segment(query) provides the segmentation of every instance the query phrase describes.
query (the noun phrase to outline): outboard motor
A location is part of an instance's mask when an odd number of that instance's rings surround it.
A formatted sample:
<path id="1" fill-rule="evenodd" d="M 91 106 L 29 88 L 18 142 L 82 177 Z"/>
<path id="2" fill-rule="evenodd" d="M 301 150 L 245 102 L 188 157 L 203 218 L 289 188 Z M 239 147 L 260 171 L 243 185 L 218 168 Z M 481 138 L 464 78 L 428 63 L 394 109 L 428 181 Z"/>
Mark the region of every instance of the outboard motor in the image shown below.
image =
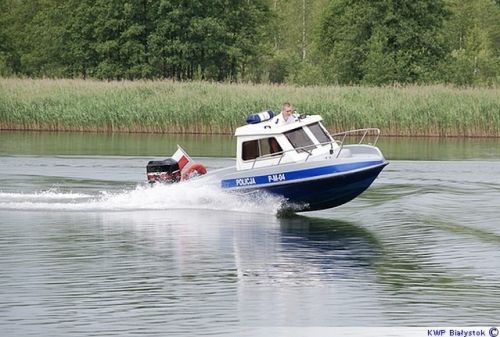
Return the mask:
<path id="1" fill-rule="evenodd" d="M 171 183 L 188 180 L 192 178 L 206 174 L 207 170 L 203 164 L 194 162 L 184 150 L 177 144 L 178 148 L 171 158 L 167 158 L 159 161 L 149 161 L 146 168 L 148 182 L 152 184 L 156 182 Z"/>
<path id="2" fill-rule="evenodd" d="M 178 162 L 171 158 L 167 158 L 160 161 L 149 161 L 146 168 L 147 172 L 147 178 L 149 183 L 159 182 L 172 183 L 179 182 L 181 179 L 181 173 Z"/>

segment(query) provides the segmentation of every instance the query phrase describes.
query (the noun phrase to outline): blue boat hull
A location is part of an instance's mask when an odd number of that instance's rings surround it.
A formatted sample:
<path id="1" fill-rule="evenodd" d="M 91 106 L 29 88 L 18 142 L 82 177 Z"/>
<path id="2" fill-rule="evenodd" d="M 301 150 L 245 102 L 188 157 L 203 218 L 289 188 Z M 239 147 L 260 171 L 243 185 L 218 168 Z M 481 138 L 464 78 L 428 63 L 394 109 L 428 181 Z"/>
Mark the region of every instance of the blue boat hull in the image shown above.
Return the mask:
<path id="1" fill-rule="evenodd" d="M 359 195 L 369 187 L 383 169 L 388 163 L 386 162 L 379 165 L 370 167 L 354 172 L 346 172 L 338 175 L 312 180 L 279 185 L 261 188 L 267 192 L 285 197 L 288 201 L 296 207 L 295 211 L 310 211 L 326 209 L 338 206 L 350 201 Z"/>

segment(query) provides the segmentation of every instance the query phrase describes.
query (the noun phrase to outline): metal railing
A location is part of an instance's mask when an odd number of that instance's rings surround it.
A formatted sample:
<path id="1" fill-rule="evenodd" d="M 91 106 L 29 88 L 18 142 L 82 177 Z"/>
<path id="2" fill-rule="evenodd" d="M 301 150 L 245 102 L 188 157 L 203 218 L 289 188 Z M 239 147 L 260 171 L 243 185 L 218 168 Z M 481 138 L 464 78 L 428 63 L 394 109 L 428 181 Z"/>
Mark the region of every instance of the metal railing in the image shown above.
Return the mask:
<path id="1" fill-rule="evenodd" d="M 357 136 L 362 135 L 360 140 L 356 143 L 359 145 L 362 144 L 365 139 L 370 132 L 374 133 L 374 139 L 373 143 L 366 143 L 369 145 L 375 146 L 380 136 L 380 129 L 376 128 L 366 128 L 362 129 L 358 129 L 346 131 L 338 133 L 331 135 L 334 140 L 342 135 L 342 140 L 336 140 L 336 142 L 340 147 L 336 157 L 337 159 L 340 154 L 345 144 L 346 137 Z"/>
<path id="2" fill-rule="evenodd" d="M 373 143 L 367 143 L 367 145 L 375 146 L 380 136 L 380 130 L 377 128 L 365 128 L 363 129 L 358 129 L 346 131 L 338 133 L 331 135 L 333 141 L 324 142 L 322 143 L 303 146 L 284 151 L 281 151 L 257 157 L 253 160 L 252 165 L 252 170 L 255 166 L 256 162 L 273 158 L 280 156 L 277 164 L 275 165 L 280 165 L 283 158 L 285 154 L 294 151 L 302 151 L 308 154 L 304 161 L 307 162 L 312 155 L 312 151 L 319 146 L 331 145 L 331 149 L 333 155 L 333 143 L 336 143 L 339 147 L 338 153 L 335 158 L 338 158 L 342 150 L 345 143 L 346 138 L 352 136 L 361 135 L 361 139 L 355 144 L 363 144 L 363 142 L 370 132 L 373 132 L 375 138 Z M 340 136 L 342 136 L 341 140 L 337 140 L 335 139 Z"/>
<path id="3" fill-rule="evenodd" d="M 360 140 L 357 144 L 362 144 L 369 132 L 373 132 L 375 134 L 375 138 L 373 144 L 369 143 L 371 145 L 375 146 L 380 136 L 380 129 L 376 128 L 366 128 L 362 129 L 358 129 L 346 131 L 338 133 L 331 135 L 333 139 L 337 138 L 342 135 L 342 139 L 341 141 L 337 141 L 337 143 L 344 143 L 346 137 L 359 134 L 363 134 Z"/>

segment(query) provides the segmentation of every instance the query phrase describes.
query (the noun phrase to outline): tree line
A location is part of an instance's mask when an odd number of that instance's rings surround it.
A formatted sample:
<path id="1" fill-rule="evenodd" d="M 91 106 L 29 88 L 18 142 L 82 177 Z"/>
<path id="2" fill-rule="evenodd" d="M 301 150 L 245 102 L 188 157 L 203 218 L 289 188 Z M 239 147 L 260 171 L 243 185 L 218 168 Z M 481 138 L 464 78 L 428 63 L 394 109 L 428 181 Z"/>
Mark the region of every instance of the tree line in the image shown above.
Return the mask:
<path id="1" fill-rule="evenodd" d="M 91 78 L 111 80 L 120 79 L 163 79 L 263 82 L 307 85 L 324 84 L 358 84 L 379 85 L 399 83 L 403 84 L 448 83 L 459 85 L 495 85 L 500 83 L 500 0 L 421 0 L 417 1 L 395 0 L 30 0 L 0 0 L 0 76 Z"/>

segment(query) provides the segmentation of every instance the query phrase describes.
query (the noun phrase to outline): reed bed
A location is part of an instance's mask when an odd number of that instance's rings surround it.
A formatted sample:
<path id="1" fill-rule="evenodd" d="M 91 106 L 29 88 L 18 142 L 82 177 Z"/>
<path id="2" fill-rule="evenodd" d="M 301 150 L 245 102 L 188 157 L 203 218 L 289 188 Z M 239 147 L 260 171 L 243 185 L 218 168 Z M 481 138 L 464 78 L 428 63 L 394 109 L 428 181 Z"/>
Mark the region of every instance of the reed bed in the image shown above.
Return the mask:
<path id="1" fill-rule="evenodd" d="M 283 85 L 228 84 L 199 82 L 151 81 L 115 81 L 26 79 L 0 78 L 0 129 L 27 130 L 183 133 L 225 134 L 233 133 L 235 128 L 245 123 L 247 114 L 269 109 L 279 112 L 282 101 L 290 101 L 300 113 L 321 114 L 328 129 L 333 132 L 366 127 L 379 127 L 384 135 L 413 136 L 443 136 L 500 137 L 500 90 L 496 88 L 467 88 L 461 89 L 443 86 L 375 87 L 350 87 L 328 86 L 302 87 Z"/>

